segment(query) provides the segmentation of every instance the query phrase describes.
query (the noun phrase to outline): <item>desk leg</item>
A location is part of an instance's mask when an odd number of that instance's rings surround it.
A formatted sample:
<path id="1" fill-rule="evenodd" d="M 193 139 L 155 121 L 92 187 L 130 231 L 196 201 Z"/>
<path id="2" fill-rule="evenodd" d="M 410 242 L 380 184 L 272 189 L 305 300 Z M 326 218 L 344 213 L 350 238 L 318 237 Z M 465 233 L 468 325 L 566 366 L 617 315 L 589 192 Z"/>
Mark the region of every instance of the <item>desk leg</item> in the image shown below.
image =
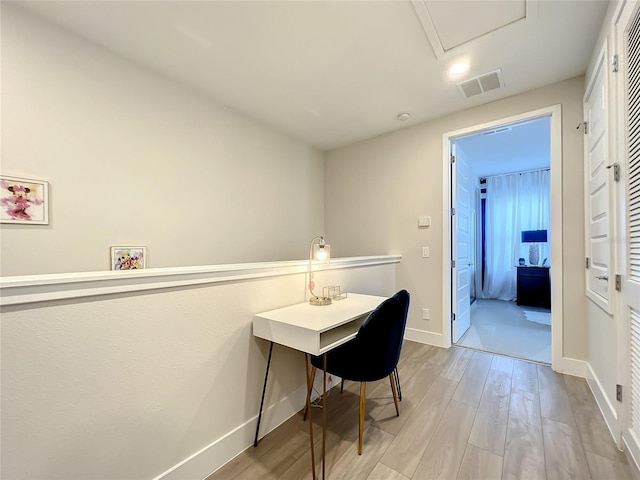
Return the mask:
<path id="1" fill-rule="evenodd" d="M 313 430 L 313 422 L 311 404 L 310 400 L 310 396 L 311 395 L 307 394 L 306 399 L 306 412 L 308 412 L 309 427 L 310 443 L 311 456 L 312 470 L 312 476 L 313 480 L 316 480 L 315 457 L 314 439 Z M 309 354 L 305 353 L 305 368 L 307 375 L 307 385 L 309 385 L 309 372 L 308 368 L 309 360 Z"/>
<path id="2" fill-rule="evenodd" d="M 260 407 L 259 416 L 257 425 L 256 430 L 254 442 L 254 449 L 258 444 L 258 439 L 259 431 L 263 409 L 265 395 L 267 384 L 268 375 L 272 354 L 274 342 L 270 342 L 270 346 L 267 365 L 266 364 L 265 377 L 263 387 L 261 402 Z"/>
<path id="3" fill-rule="evenodd" d="M 322 443 L 322 479 L 325 480 L 325 460 L 326 438 L 326 397 L 327 363 L 327 356 L 325 352 L 323 355 L 323 388 L 322 411 L 322 426 L 323 430 Z"/>

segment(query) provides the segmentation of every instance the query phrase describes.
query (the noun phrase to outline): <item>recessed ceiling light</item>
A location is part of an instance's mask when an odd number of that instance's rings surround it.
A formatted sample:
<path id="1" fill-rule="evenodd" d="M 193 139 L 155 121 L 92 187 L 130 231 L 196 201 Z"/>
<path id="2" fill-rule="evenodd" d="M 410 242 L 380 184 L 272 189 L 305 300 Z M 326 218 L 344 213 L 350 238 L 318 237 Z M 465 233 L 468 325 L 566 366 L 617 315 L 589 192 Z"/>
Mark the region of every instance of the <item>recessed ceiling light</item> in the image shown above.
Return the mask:
<path id="1" fill-rule="evenodd" d="M 449 75 L 453 77 L 456 77 L 461 75 L 467 72 L 469 68 L 469 64 L 468 63 L 463 61 L 464 62 L 458 62 L 452 65 L 449 69 Z"/>
<path id="2" fill-rule="evenodd" d="M 405 113 L 400 113 L 397 115 L 397 119 L 401 121 L 404 121 L 409 119 L 411 115 L 409 113 L 403 112 Z"/>

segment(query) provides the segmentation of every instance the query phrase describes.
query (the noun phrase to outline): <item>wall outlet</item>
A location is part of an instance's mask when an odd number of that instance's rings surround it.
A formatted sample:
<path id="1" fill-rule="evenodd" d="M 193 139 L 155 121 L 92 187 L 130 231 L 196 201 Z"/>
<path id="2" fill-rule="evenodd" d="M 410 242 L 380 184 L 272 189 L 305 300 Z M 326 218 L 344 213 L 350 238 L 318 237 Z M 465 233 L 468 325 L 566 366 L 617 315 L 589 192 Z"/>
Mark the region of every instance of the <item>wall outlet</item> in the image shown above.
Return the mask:
<path id="1" fill-rule="evenodd" d="M 430 310 L 426 308 L 423 308 L 423 314 L 422 316 L 423 320 L 429 320 L 430 318 Z"/>

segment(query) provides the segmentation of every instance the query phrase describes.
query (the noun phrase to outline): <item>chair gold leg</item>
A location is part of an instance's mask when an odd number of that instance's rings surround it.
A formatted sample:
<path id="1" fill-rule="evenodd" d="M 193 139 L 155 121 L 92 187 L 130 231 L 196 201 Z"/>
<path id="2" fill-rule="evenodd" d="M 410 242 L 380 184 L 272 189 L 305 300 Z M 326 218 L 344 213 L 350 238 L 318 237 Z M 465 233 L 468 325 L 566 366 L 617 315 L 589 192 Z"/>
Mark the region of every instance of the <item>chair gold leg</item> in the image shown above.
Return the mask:
<path id="1" fill-rule="evenodd" d="M 305 410 L 303 416 L 303 421 L 306 421 L 307 416 L 309 412 L 308 411 L 310 403 L 310 399 L 311 393 L 315 378 L 316 372 L 316 367 L 312 367 L 310 374 L 307 374 L 307 400 L 305 406 Z"/>
<path id="2" fill-rule="evenodd" d="M 399 416 L 399 405 L 397 392 L 395 376 L 394 372 L 392 372 L 389 376 L 393 395 L 397 416 Z"/>
<path id="3" fill-rule="evenodd" d="M 364 420 L 365 415 L 366 393 L 366 382 L 361 382 L 360 394 L 359 417 L 359 431 L 358 454 L 361 455 L 362 453 L 363 440 Z"/>

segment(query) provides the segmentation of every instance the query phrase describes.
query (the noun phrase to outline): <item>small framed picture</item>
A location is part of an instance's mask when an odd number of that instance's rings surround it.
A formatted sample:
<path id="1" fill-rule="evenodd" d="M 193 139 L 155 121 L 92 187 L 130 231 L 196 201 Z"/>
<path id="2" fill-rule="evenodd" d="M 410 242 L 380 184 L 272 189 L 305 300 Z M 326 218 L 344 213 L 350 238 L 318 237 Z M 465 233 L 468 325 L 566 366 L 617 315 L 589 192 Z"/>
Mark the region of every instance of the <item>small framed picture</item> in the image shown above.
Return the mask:
<path id="1" fill-rule="evenodd" d="M 139 247 L 113 246 L 111 249 L 111 270 L 123 270 L 144 269 L 146 264 L 146 247 L 143 246 Z"/>
<path id="2" fill-rule="evenodd" d="M 28 224 L 37 225 L 45 225 L 49 224 L 49 193 L 48 182 L 39 180 L 30 179 L 0 175 L 0 223 Z"/>

